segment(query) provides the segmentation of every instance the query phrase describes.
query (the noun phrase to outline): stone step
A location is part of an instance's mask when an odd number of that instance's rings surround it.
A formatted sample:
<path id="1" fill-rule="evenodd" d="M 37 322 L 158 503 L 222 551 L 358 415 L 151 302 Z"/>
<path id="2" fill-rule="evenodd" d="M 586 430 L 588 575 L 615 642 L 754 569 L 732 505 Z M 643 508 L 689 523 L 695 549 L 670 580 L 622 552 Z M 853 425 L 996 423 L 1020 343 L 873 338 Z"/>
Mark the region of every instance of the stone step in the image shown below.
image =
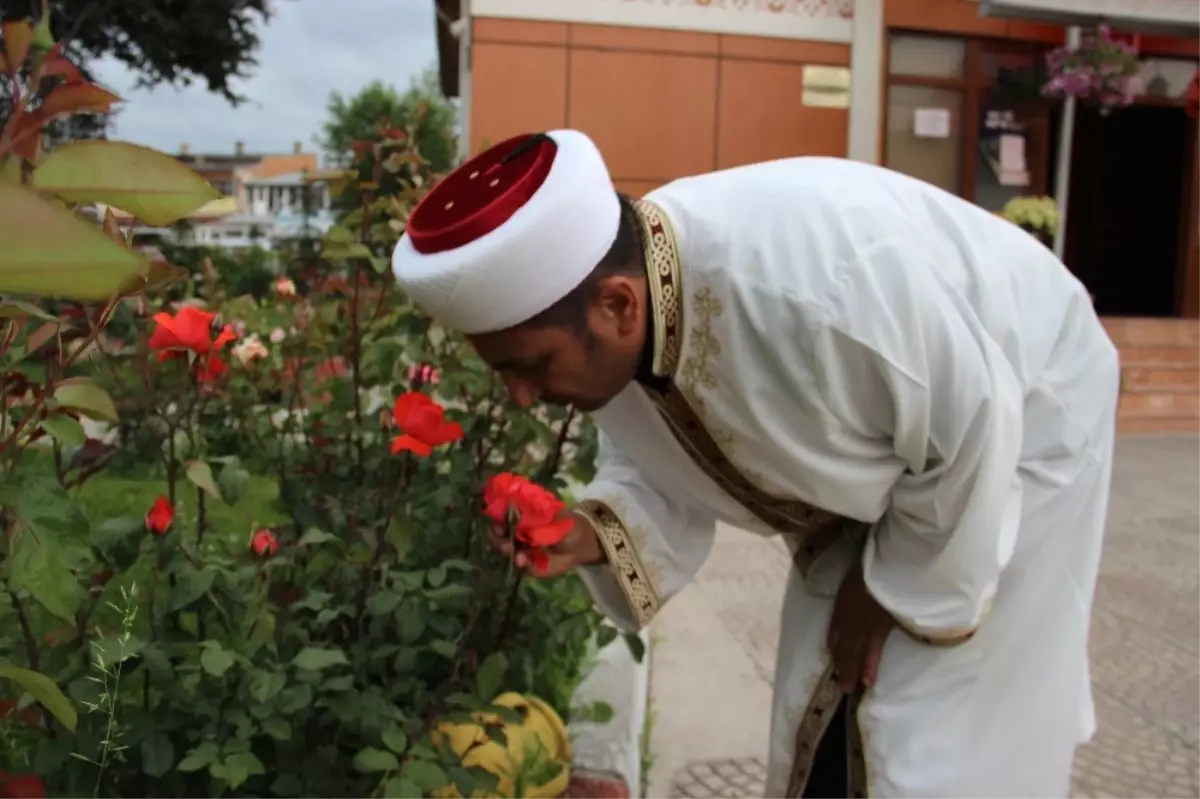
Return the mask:
<path id="1" fill-rule="evenodd" d="M 1120 360 L 1122 367 L 1171 367 L 1200 369 L 1200 348 L 1188 346 L 1146 346 L 1137 345 L 1133 346 L 1119 347 Z"/>
<path id="2" fill-rule="evenodd" d="M 1102 322 L 1112 341 L 1120 349 L 1132 346 L 1181 346 L 1200 347 L 1200 320 L 1186 319 L 1165 319 L 1105 317 Z"/>
<path id="3" fill-rule="evenodd" d="M 1200 418 L 1200 392 L 1186 393 L 1159 392 L 1149 393 L 1141 393 L 1125 392 L 1120 396 L 1118 408 L 1118 419 L 1146 418 L 1161 419 L 1191 419 Z"/>
<path id="4" fill-rule="evenodd" d="M 1194 366 L 1177 368 L 1165 367 L 1140 367 L 1127 367 L 1122 369 L 1122 391 L 1129 393 L 1200 393 L 1200 368 Z"/>

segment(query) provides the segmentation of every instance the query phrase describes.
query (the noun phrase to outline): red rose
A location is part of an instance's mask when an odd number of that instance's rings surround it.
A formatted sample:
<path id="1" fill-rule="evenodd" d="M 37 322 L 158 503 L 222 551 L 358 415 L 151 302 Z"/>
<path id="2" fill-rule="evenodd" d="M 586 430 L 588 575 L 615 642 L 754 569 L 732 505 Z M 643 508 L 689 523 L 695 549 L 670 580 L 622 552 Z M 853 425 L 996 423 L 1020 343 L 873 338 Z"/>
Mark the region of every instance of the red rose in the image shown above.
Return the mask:
<path id="1" fill-rule="evenodd" d="M 188 351 L 199 356 L 193 366 L 194 378 L 200 383 L 211 383 L 228 372 L 227 364 L 215 354 L 223 347 L 237 338 L 231 325 L 226 325 L 214 340 L 212 333 L 214 314 L 189 306 L 183 308 L 173 317 L 167 313 L 159 313 L 153 317 L 156 325 L 149 342 L 150 350 L 157 351 L 160 362 Z"/>
<path id="2" fill-rule="evenodd" d="M 236 335 L 231 326 L 226 325 L 214 340 L 212 336 L 212 325 L 215 318 L 214 314 L 189 306 L 181 309 L 174 317 L 167 313 L 158 313 L 153 318 L 156 325 L 149 342 L 150 349 L 158 352 L 159 361 L 163 361 L 180 351 L 190 351 L 198 355 L 205 355 L 236 339 Z"/>
<path id="3" fill-rule="evenodd" d="M 407 392 L 396 400 L 393 410 L 393 421 L 402 434 L 393 439 L 390 452 L 410 451 L 417 456 L 425 457 L 431 454 L 433 448 L 463 439 L 464 432 L 459 422 L 446 422 L 443 408 L 428 396 L 419 392 Z"/>
<path id="4" fill-rule="evenodd" d="M 562 516 L 566 505 L 555 494 L 523 477 L 503 472 L 489 479 L 484 492 L 484 514 L 493 521 L 504 524 L 515 521 L 513 532 L 516 538 L 529 546 L 532 565 L 537 571 L 544 571 L 548 565 L 548 556 L 544 549 L 560 542 L 574 527 L 573 518 Z"/>
<path id="5" fill-rule="evenodd" d="M 278 551 L 279 545 L 275 536 L 269 529 L 260 529 L 252 535 L 250 543 L 251 550 L 257 555 L 265 557 L 274 554 Z"/>
<path id="6" fill-rule="evenodd" d="M 164 535 L 172 524 L 174 517 L 173 507 L 167 497 L 159 495 L 145 517 L 146 527 L 156 535 Z"/>
<path id="7" fill-rule="evenodd" d="M 45 787 L 40 778 L 33 774 L 9 775 L 0 771 L 0 799 L 45 799 L 46 795 Z"/>

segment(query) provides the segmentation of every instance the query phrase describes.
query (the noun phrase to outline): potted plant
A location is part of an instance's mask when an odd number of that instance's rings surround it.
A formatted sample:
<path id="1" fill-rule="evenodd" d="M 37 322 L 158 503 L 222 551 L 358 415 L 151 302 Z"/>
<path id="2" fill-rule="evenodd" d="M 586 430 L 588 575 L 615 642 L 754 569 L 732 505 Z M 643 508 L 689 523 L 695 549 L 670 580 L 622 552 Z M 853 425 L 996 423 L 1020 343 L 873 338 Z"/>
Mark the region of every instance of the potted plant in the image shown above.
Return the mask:
<path id="1" fill-rule="evenodd" d="M 1010 199 L 999 213 L 999 215 L 1031 234 L 1046 246 L 1050 246 L 1052 242 L 1059 223 L 1059 212 L 1055 200 L 1047 196 L 1022 196 Z"/>
<path id="2" fill-rule="evenodd" d="M 1085 103 L 1097 106 L 1102 115 L 1109 115 L 1114 108 L 1128 106 L 1142 89 L 1137 52 L 1131 45 L 1113 39 L 1107 25 L 1100 25 L 1094 30 L 1084 34 L 1078 46 L 1062 46 L 1048 53 L 1046 57 L 1048 79 L 1042 88 L 1042 95 L 1052 99 L 1075 97 Z"/>

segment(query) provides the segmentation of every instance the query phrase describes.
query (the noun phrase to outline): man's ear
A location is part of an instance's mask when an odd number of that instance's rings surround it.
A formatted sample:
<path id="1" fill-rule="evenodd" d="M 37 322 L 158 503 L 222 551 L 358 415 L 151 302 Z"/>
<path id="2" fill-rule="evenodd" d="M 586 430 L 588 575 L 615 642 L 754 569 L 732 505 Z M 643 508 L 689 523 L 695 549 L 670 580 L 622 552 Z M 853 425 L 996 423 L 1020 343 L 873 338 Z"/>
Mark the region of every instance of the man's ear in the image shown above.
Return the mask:
<path id="1" fill-rule="evenodd" d="M 615 323 L 619 332 L 623 335 L 627 334 L 638 328 L 639 310 L 641 300 L 636 279 L 626 276 L 611 276 L 599 282 L 595 295 L 595 306 L 600 314 L 611 323 Z"/>

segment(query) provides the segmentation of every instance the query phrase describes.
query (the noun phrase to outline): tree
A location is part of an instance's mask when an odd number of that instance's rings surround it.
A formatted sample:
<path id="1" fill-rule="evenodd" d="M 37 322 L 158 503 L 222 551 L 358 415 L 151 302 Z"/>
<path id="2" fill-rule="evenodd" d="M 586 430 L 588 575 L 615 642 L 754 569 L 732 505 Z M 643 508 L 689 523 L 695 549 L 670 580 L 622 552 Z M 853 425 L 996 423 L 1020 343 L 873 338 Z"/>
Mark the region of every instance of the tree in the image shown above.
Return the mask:
<path id="1" fill-rule="evenodd" d="M 139 74 L 139 85 L 148 86 L 164 83 L 185 86 L 201 78 L 211 91 L 222 95 L 235 104 L 242 99 L 229 85 L 232 78 L 244 77 L 257 62 L 253 56 L 260 43 L 255 22 L 269 19 L 269 0 L 0 0 L 0 16 L 5 22 L 41 18 L 44 6 L 49 10 L 51 33 L 62 45 L 65 55 L 88 77 L 87 61 L 107 55 L 118 59 Z M 104 138 L 110 120 L 107 114 L 82 113 L 63 118 L 44 128 L 48 146 L 61 141 Z M 12 110 L 12 85 L 0 76 L 0 127 L 8 120 Z"/>
<path id="2" fill-rule="evenodd" d="M 349 98 L 336 91 L 331 94 L 327 106 L 328 118 L 317 141 L 330 160 L 336 163 L 346 163 L 350 159 L 353 141 L 378 139 L 380 126 L 406 129 L 415 122 L 417 150 L 435 172 L 443 172 L 452 167 L 457 161 L 457 109 L 440 93 L 436 71 L 430 68 L 412 81 L 406 92 L 402 93 L 392 86 L 374 80 Z M 418 117 L 418 111 L 423 107 L 425 112 Z"/>
<path id="3" fill-rule="evenodd" d="M 56 40 L 62 42 L 67 55 L 86 70 L 86 60 L 110 55 L 139 73 L 141 86 L 163 84 L 186 85 L 202 79 L 210 91 L 223 95 L 233 104 L 243 99 L 230 85 L 232 78 L 245 77 L 257 62 L 254 55 L 259 45 L 258 26 L 270 19 L 269 0 L 48 0 L 52 32 Z M 41 18 L 43 0 L 4 0 L 0 5 L 3 20 Z"/>

